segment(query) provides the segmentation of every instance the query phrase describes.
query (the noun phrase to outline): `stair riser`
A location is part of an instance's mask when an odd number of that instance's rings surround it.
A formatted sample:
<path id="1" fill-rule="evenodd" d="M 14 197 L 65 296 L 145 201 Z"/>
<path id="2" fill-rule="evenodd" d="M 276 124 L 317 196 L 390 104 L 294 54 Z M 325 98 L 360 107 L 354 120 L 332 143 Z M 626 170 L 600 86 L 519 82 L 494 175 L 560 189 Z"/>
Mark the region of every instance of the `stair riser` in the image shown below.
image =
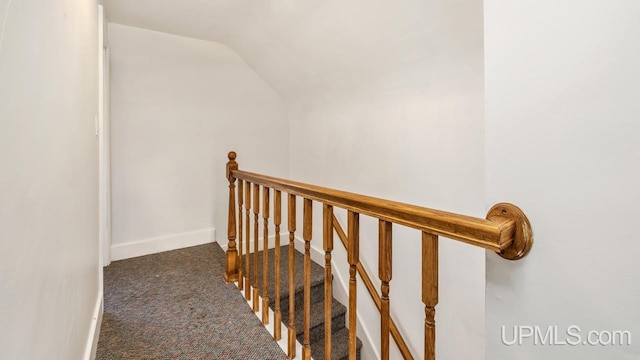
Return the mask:
<path id="1" fill-rule="evenodd" d="M 295 297 L 297 298 L 296 305 L 296 329 L 298 329 L 300 335 L 303 330 L 304 319 L 301 310 L 304 305 L 303 302 L 302 295 Z M 332 317 L 332 321 L 331 323 L 332 331 L 336 331 L 344 327 L 346 323 L 345 312 Z M 310 338 L 313 339 L 320 337 L 324 337 L 324 322 L 310 328 Z M 281 305 L 282 319 L 285 324 L 288 324 L 289 315 L 288 314 L 288 297 L 282 300 L 287 302 L 286 309 Z M 318 286 L 313 288 L 312 289 L 312 294 L 319 289 L 318 288 L 323 289 L 323 286 Z M 273 311 L 274 306 L 273 302 L 270 307 Z"/>
<path id="2" fill-rule="evenodd" d="M 312 263 L 310 298 L 310 302 L 312 306 L 309 334 L 313 357 L 317 360 L 324 360 L 324 336 L 325 328 L 323 312 L 324 308 L 324 272 L 321 265 Z M 346 315 L 344 306 L 333 299 L 332 309 L 332 353 L 334 359 L 348 359 L 348 331 L 345 327 Z M 303 268 L 303 255 L 296 251 L 295 266 L 295 309 L 297 340 L 302 343 L 304 339 L 303 325 L 304 321 L 304 297 L 303 284 L 304 274 L 300 272 Z M 288 324 L 289 306 L 288 257 L 286 247 L 281 247 L 280 282 L 280 307 L 283 324 Z M 271 309 L 275 309 L 275 287 L 273 258 L 274 260 L 274 249 L 269 251 L 269 276 L 268 293 Z M 258 255 L 258 289 L 262 291 L 262 251 Z M 358 338 L 357 359 L 360 359 L 360 350 L 362 343 Z"/>
<path id="3" fill-rule="evenodd" d="M 310 303 L 315 303 L 323 300 L 324 296 L 324 284 L 321 284 L 311 287 L 310 296 Z M 304 306 L 304 291 L 300 291 L 295 294 L 295 304 L 296 310 Z M 281 297 L 281 312 L 284 314 L 289 312 L 289 298 L 287 293 L 287 297 Z"/>
<path id="4" fill-rule="evenodd" d="M 310 342 L 318 339 L 324 339 L 325 333 L 325 323 L 322 323 L 310 329 Z M 345 327 L 345 314 L 343 314 L 332 318 L 332 324 L 331 322 L 332 333 Z M 302 336 L 298 336 L 299 341 L 304 339 L 303 333 Z M 301 324 L 299 329 L 303 329 Z"/>
<path id="5" fill-rule="evenodd" d="M 356 358 L 359 359 L 361 359 L 361 351 L 359 350 L 357 350 L 356 354 Z M 347 356 L 339 360 L 349 360 L 349 357 Z"/>

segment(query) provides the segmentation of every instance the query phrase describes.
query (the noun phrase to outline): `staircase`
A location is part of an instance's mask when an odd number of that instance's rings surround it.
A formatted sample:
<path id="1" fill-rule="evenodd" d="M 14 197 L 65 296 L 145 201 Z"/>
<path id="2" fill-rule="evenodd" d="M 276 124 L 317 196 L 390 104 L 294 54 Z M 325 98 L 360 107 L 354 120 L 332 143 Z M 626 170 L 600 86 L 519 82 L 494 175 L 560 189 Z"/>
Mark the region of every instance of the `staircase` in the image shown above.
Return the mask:
<path id="1" fill-rule="evenodd" d="M 297 214 L 302 212 L 302 234 L 307 247 L 312 240 L 313 208 L 322 205 L 322 239 L 313 239 L 315 245 L 322 243 L 327 258 L 331 257 L 335 234 L 348 252 L 346 262 L 349 267 L 349 323 L 355 327 L 357 306 L 357 278 L 365 286 L 380 315 L 380 352 L 383 359 L 389 359 L 392 337 L 404 359 L 414 358 L 390 313 L 389 291 L 392 274 L 392 227 L 398 225 L 418 230 L 422 257 L 421 270 L 414 269 L 421 277 L 421 299 L 424 307 L 419 316 L 424 318 L 424 350 L 422 359 L 436 360 L 435 340 L 436 334 L 435 318 L 438 301 L 438 245 L 440 236 L 493 251 L 502 257 L 511 260 L 522 259 L 530 250 L 533 243 L 533 232 L 525 213 L 513 204 L 501 203 L 492 206 L 485 219 L 362 195 L 241 170 L 236 160 L 237 153 L 230 151 L 225 173 L 229 182 L 228 245 L 224 277 L 227 282 L 237 281 L 243 267 L 253 257 L 245 256 L 245 264 L 240 264 L 243 242 L 243 213 L 246 217 L 245 245 L 250 245 L 250 233 L 257 243 L 260 214 L 263 222 L 263 239 L 268 241 L 269 233 L 268 223 L 272 223 L 277 239 L 283 225 L 294 236 Z M 331 266 L 327 267 L 325 276 L 322 266 L 315 264 L 307 268 L 303 267 L 303 254 L 292 252 L 295 270 L 290 272 L 295 279 L 295 319 L 297 340 L 304 340 L 302 325 L 303 287 L 312 288 L 309 295 L 312 309 L 305 311 L 307 325 L 311 325 L 311 333 L 303 357 L 307 360 L 311 357 L 318 359 L 347 359 L 347 332 L 345 328 L 345 307 L 333 300 L 332 310 L 323 307 L 324 278 L 330 282 Z M 270 307 L 276 309 L 273 274 L 280 274 L 279 288 L 280 312 L 284 322 L 288 323 L 289 272 L 288 247 L 275 247 L 281 255 L 280 268 L 274 269 L 274 249 L 255 255 L 256 260 L 251 269 L 256 273 L 252 282 L 257 292 L 260 287 L 262 255 L 268 254 L 271 263 L 266 264 L 270 283 L 265 291 Z M 379 291 L 360 262 L 360 214 L 378 220 L 378 277 L 380 281 Z M 356 332 L 352 326 L 349 352 L 352 358 L 360 358 L 361 342 L 355 338 Z M 323 336 L 324 317 L 333 319 L 331 344 Z M 346 232 L 335 215 L 334 208 L 347 210 Z M 283 196 L 288 215 L 283 224 Z M 324 346 L 331 347 L 331 354 L 323 354 Z M 273 221 L 271 221 L 271 194 L 273 194 Z M 293 348 L 293 335 L 286 343 Z M 296 210 L 298 200 L 302 201 L 302 209 Z M 375 246 L 375 242 L 368 241 L 366 246 Z M 252 222 L 253 232 L 249 231 Z"/>
<path id="2" fill-rule="evenodd" d="M 310 319 L 310 343 L 313 360 L 333 359 L 338 360 L 348 359 L 349 349 L 349 333 L 346 327 L 346 307 L 334 298 L 332 302 L 331 340 L 332 344 L 330 359 L 324 355 L 324 337 L 325 332 L 324 313 L 324 267 L 311 261 L 311 285 L 310 298 L 311 302 Z M 304 302 L 303 298 L 304 274 L 303 270 L 304 262 L 302 253 L 295 251 L 294 261 L 295 267 L 295 321 L 298 341 L 303 344 L 304 336 L 303 320 Z M 280 251 L 280 304 L 282 316 L 283 330 L 289 323 L 289 246 L 281 246 Z M 268 292 L 270 303 L 270 308 L 275 311 L 275 249 L 268 249 L 268 265 L 269 271 Z M 258 256 L 258 287 L 262 295 L 263 280 L 262 265 L 263 251 L 259 251 Z M 251 284 L 253 284 L 253 264 L 254 256 L 250 253 Z M 361 341 L 357 339 L 357 359 L 360 359 Z M 246 255 L 243 264 L 243 271 L 246 266 Z M 270 322 L 275 321 L 271 317 Z"/>

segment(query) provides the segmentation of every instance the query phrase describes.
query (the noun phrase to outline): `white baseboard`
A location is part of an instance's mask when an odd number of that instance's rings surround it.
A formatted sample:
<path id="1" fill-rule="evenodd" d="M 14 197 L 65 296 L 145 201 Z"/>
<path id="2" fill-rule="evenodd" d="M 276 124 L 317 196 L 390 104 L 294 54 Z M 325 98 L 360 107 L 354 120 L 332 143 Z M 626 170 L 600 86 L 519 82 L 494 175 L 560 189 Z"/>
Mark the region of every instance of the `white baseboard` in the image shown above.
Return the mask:
<path id="1" fill-rule="evenodd" d="M 167 251 L 188 247 L 210 243 L 214 242 L 216 234 L 214 228 L 206 229 L 146 239 L 120 244 L 111 245 L 111 259 L 115 261 Z"/>
<path id="2" fill-rule="evenodd" d="M 311 246 L 310 253 L 312 261 L 324 267 L 325 261 L 325 255 L 324 251 Z M 295 237 L 295 246 L 296 250 L 304 254 L 305 250 L 304 247 L 306 242 L 301 238 Z"/>
<path id="3" fill-rule="evenodd" d="M 82 360 L 92 360 L 96 358 L 97 346 L 100 332 L 101 322 L 103 314 L 103 294 L 104 293 L 100 292 L 97 298 L 90 326 L 89 331 L 87 342 L 84 355 Z"/>

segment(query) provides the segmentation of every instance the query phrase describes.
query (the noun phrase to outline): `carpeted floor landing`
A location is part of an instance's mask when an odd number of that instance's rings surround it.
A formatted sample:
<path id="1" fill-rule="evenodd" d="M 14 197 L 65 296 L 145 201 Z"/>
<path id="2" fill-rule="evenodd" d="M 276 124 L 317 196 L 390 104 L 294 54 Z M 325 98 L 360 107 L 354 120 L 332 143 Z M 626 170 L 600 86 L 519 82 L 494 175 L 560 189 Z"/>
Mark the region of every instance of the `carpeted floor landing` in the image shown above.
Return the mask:
<path id="1" fill-rule="evenodd" d="M 133 359 L 219 359 L 248 360 L 287 359 L 285 354 L 255 316 L 234 284 L 225 284 L 222 278 L 224 267 L 224 253 L 217 243 L 204 245 L 114 262 L 104 270 L 105 305 L 97 353 L 98 360 Z"/>

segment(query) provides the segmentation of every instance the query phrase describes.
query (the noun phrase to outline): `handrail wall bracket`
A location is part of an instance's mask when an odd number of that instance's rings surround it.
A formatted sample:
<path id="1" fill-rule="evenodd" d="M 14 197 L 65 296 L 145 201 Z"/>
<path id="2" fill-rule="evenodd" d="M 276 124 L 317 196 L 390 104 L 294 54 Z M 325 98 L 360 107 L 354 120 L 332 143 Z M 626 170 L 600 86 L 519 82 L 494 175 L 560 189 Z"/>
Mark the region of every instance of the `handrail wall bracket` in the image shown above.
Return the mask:
<path id="1" fill-rule="evenodd" d="M 498 203 L 491 208 L 487 214 L 486 219 L 492 221 L 502 224 L 514 224 L 513 232 L 509 240 L 503 243 L 504 247 L 501 251 L 495 252 L 500 256 L 509 260 L 519 260 L 528 254 L 532 247 L 534 239 L 532 229 L 529 221 L 527 217 L 521 209 L 514 205 L 509 203 Z"/>

